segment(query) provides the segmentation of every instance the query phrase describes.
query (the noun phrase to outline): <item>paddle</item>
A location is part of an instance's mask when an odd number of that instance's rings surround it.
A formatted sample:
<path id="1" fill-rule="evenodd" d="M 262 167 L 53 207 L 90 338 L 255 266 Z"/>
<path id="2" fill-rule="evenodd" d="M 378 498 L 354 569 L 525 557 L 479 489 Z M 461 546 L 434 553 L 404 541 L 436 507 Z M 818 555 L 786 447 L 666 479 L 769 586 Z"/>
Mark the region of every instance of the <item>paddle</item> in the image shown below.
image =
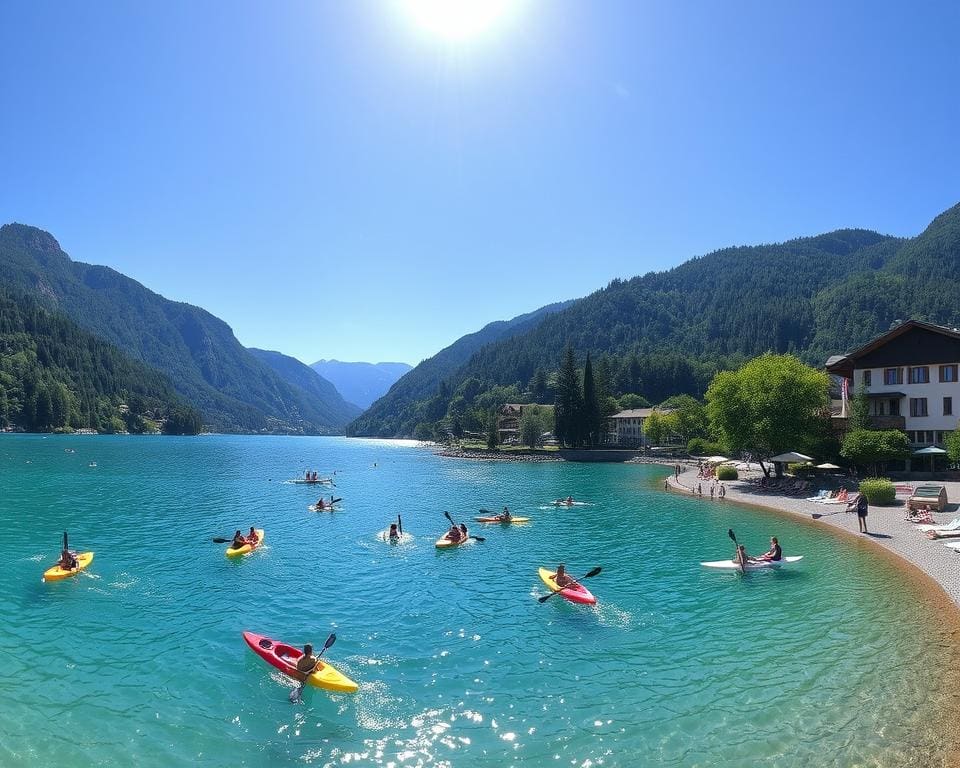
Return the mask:
<path id="1" fill-rule="evenodd" d="M 581 580 L 593 577 L 597 575 L 601 572 L 602 568 L 598 566 L 587 573 L 579 579 L 572 580 L 564 587 L 555 591 L 552 591 L 546 595 L 538 598 L 538 603 L 543 603 L 555 595 L 560 593 L 563 590 L 575 584 L 579 584 Z"/>
<path id="2" fill-rule="evenodd" d="M 334 644 L 336 640 L 336 633 L 331 633 L 317 657 L 317 661 L 313 668 L 305 674 L 304 680 L 289 694 L 289 702 L 298 704 L 302 697 L 302 693 L 307 683 L 309 676 L 318 669 L 321 663 L 320 658 L 326 650 Z"/>
<path id="3" fill-rule="evenodd" d="M 401 537 L 402 537 L 403 533 L 401 516 L 398 513 L 398 531 Z"/>
<path id="4" fill-rule="evenodd" d="M 728 535 L 733 541 L 737 547 L 737 552 L 739 557 L 739 545 L 737 541 L 736 537 L 732 529 L 728 529 Z M 745 563 L 740 562 L 742 563 L 738 563 L 740 567 L 741 572 L 745 574 Z"/>
<path id="5" fill-rule="evenodd" d="M 472 535 L 468 535 L 467 539 L 468 538 L 472 538 L 479 542 L 484 542 L 486 539 L 483 537 Z M 454 525 L 458 525 L 451 516 L 449 512 L 445 511 L 444 514 L 450 522 Z"/>

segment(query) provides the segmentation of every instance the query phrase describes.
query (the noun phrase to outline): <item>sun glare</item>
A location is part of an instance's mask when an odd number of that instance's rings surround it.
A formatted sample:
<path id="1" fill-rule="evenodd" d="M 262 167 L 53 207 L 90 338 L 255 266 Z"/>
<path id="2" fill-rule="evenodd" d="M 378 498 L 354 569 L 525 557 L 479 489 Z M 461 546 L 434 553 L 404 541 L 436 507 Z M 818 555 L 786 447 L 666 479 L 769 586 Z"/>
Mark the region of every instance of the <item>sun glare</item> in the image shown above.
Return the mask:
<path id="1" fill-rule="evenodd" d="M 417 26 L 426 32 L 450 41 L 464 41 L 479 37 L 491 31 L 502 23 L 516 10 L 520 0 L 402 0 L 401 4 L 404 10 Z"/>

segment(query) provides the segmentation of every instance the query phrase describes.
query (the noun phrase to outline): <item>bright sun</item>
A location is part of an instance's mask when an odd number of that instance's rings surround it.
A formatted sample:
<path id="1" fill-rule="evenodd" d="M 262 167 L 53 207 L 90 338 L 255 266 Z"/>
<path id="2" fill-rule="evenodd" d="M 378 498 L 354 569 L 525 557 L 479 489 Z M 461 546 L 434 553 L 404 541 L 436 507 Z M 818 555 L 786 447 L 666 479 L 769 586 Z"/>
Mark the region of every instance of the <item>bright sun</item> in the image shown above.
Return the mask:
<path id="1" fill-rule="evenodd" d="M 503 21 L 516 10 L 520 0 L 402 0 L 401 4 L 408 16 L 425 31 L 450 41 L 463 41 L 478 37 L 489 31 Z"/>

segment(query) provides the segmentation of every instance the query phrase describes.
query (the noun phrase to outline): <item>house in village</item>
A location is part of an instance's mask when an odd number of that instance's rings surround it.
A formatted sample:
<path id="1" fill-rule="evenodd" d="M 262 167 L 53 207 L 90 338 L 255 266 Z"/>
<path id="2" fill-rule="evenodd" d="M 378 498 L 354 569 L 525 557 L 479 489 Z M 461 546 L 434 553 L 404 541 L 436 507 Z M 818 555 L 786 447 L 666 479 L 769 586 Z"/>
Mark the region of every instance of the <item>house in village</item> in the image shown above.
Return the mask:
<path id="1" fill-rule="evenodd" d="M 869 400 L 870 427 L 878 429 L 897 429 L 905 432 L 912 447 L 916 450 L 931 446 L 942 447 L 947 436 L 957 428 L 960 405 L 960 382 L 957 377 L 960 366 L 960 330 L 910 319 L 846 355 L 831 357 L 827 362 L 826 371 L 844 380 L 851 397 L 858 393 L 865 393 Z M 847 431 L 849 407 L 845 401 L 840 414 L 834 417 L 835 430 L 842 435 Z"/>
<path id="2" fill-rule="evenodd" d="M 523 410 L 533 406 L 552 412 L 554 405 L 506 403 L 499 408 L 497 414 L 497 426 L 499 442 L 505 444 L 520 441 L 520 424 Z"/>
<path id="3" fill-rule="evenodd" d="M 647 446 L 647 441 L 644 426 L 646 421 L 653 412 L 660 409 L 650 408 L 641 408 L 624 410 L 610 416 L 608 420 L 608 427 L 607 444 L 631 448 Z M 669 410 L 661 410 L 661 414 L 669 413 Z"/>

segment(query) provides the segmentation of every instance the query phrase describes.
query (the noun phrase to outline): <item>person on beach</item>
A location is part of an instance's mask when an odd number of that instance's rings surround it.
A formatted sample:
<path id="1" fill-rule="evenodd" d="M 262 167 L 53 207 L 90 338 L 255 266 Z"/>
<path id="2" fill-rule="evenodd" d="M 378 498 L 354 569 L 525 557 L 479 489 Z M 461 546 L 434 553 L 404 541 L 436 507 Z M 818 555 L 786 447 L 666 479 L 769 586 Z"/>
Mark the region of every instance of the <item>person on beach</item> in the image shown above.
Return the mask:
<path id="1" fill-rule="evenodd" d="M 256 546 L 259 542 L 259 537 L 254 527 L 252 525 L 246 538 L 247 543 L 251 544 L 252 546 Z"/>
<path id="2" fill-rule="evenodd" d="M 782 558 L 782 550 L 778 542 L 777 537 L 771 537 L 771 547 L 769 551 L 752 559 L 756 561 L 780 561 Z"/>
<path id="3" fill-rule="evenodd" d="M 713 500 L 715 496 L 715 488 L 713 484 L 710 485 L 709 491 L 711 500 Z"/>
<path id="4" fill-rule="evenodd" d="M 553 579 L 554 583 L 561 589 L 570 585 L 574 580 L 565 573 L 565 564 L 559 564 Z"/>
<path id="5" fill-rule="evenodd" d="M 664 490 L 667 491 L 669 487 L 669 482 L 666 478 L 664 481 Z"/>
<path id="6" fill-rule="evenodd" d="M 702 484 L 698 483 L 697 488 L 697 494 L 700 496 L 704 495 L 703 494 L 702 489 Z"/>
<path id="7" fill-rule="evenodd" d="M 725 498 L 726 492 L 724 484 L 721 482 L 719 485 L 719 489 L 718 493 L 719 497 L 721 500 Z"/>
<path id="8" fill-rule="evenodd" d="M 232 548 L 237 549 L 244 546 L 248 543 L 244 537 L 241 530 L 237 529 L 235 533 L 232 544 Z"/>
<path id="9" fill-rule="evenodd" d="M 508 523 L 512 521 L 512 515 L 508 507 L 504 506 L 503 511 L 498 517 L 500 521 Z"/>
<path id="10" fill-rule="evenodd" d="M 868 501 L 865 495 L 861 493 L 856 503 L 856 507 L 858 519 L 859 532 L 864 533 L 868 533 L 866 521 L 868 513 Z"/>
<path id="11" fill-rule="evenodd" d="M 310 644 L 305 644 L 303 648 L 303 655 L 297 660 L 296 667 L 299 672 L 307 674 L 312 673 L 319 662 L 319 659 L 313 656 L 313 646 Z"/>

